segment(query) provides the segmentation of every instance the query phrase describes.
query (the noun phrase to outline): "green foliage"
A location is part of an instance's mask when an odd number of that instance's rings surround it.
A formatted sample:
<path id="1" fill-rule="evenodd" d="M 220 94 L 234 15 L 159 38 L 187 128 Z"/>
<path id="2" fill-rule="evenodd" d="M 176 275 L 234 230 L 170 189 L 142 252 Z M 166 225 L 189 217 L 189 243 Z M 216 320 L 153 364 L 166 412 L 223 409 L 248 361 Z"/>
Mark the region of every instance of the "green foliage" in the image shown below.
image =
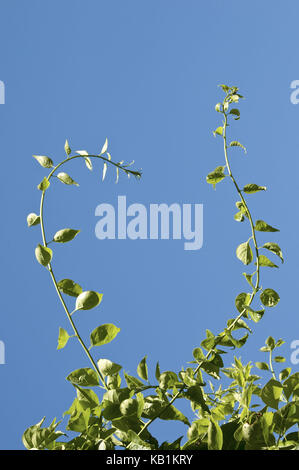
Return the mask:
<path id="1" fill-rule="evenodd" d="M 68 278 L 57 281 L 51 264 L 52 252 L 46 241 L 43 207 L 47 188 L 54 177 L 68 185 L 78 185 L 67 173 L 56 171 L 65 163 L 76 158 L 83 158 L 88 169 L 93 170 L 92 159 L 103 161 L 102 180 L 104 180 L 109 167 L 115 167 L 117 181 L 121 172 L 140 178 L 142 172 L 129 168 L 133 163 L 113 162 L 106 139 L 99 155 L 93 155 L 84 150 L 77 151 L 72 157 L 69 142 L 65 142 L 66 159 L 55 166 L 49 157 L 34 156 L 43 168 L 52 168 L 50 173 L 39 186 L 42 192 L 39 216 L 33 212 L 27 216 L 28 227 L 40 224 L 43 242 L 36 247 L 36 257 L 40 264 L 47 267 L 74 334 L 70 334 L 60 326 L 57 350 L 67 347 L 70 338 L 75 338 L 83 349 L 91 366 L 78 369 L 68 374 L 67 379 L 75 390 L 76 395 L 70 407 L 63 415 L 68 420 L 65 429 L 77 433 L 72 439 L 56 429 L 58 425 L 55 420 L 47 427 L 43 427 L 44 420 L 26 430 L 23 436 L 23 443 L 27 449 L 72 450 L 146 449 L 173 450 L 257 450 L 299 449 L 298 423 L 299 419 L 299 373 L 292 374 L 290 367 L 275 371 L 285 360 L 284 356 L 276 354 L 276 349 L 283 345 L 283 340 L 269 336 L 260 351 L 269 357 L 254 364 L 260 373 L 265 374 L 264 378 L 252 372 L 254 366 L 250 363 L 244 364 L 240 358 L 235 357 L 229 366 L 226 358 L 231 349 L 242 348 L 253 331 L 250 322 L 257 323 L 267 314 L 268 308 L 277 305 L 280 299 L 278 293 L 271 288 L 261 289 L 262 267 L 279 267 L 259 251 L 264 250 L 284 260 L 281 249 L 277 243 L 267 241 L 260 248 L 257 241 L 257 232 L 275 232 L 279 231 L 262 220 L 254 220 L 244 196 L 264 191 L 266 187 L 251 183 L 240 188 L 232 173 L 228 153 L 229 148 L 238 147 L 246 152 L 246 148 L 236 139 L 227 144 L 228 119 L 240 120 L 240 110 L 234 106 L 242 99 L 237 87 L 220 85 L 225 95 L 222 103 L 217 103 L 215 109 L 224 119 L 214 132 L 215 137 L 223 139 L 225 164 L 217 167 L 205 179 L 214 186 L 226 178 L 231 181 L 238 194 L 236 221 L 248 223 L 249 239 L 236 248 L 237 258 L 246 266 L 253 265 L 252 272 L 243 274 L 249 292 L 242 292 L 235 298 L 235 313 L 220 333 L 216 334 L 208 330 L 200 345 L 193 349 L 193 358 L 179 371 L 162 371 L 158 362 L 153 374 L 148 370 L 147 355 L 137 364 L 137 378 L 125 372 L 121 365 L 106 358 L 100 352 L 100 359 L 95 360 L 89 351 L 94 347 L 101 348 L 115 339 L 120 330 L 112 323 L 101 324 L 91 332 L 89 349 L 80 334 L 72 316 L 77 310 L 88 310 L 96 307 L 102 302 L 102 294 L 89 290 L 84 291 L 79 284 Z M 161 443 L 150 433 L 149 428 L 157 420 L 179 420 L 185 427 L 185 435 L 170 443 L 166 440 Z M 66 228 L 55 233 L 53 242 L 64 243 L 73 239 L 80 231 Z M 190 405 L 191 420 L 179 408 L 180 400 L 187 400 Z M 75 297 L 75 310 L 70 312 L 62 295 Z M 259 298 L 265 308 L 253 305 Z"/>

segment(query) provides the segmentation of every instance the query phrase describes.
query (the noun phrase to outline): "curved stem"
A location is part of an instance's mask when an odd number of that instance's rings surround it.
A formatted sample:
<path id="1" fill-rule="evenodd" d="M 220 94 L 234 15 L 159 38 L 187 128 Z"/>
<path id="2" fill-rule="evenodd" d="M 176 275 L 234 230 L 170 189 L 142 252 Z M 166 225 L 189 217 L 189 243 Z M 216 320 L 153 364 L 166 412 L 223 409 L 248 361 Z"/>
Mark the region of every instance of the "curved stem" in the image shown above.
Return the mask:
<path id="1" fill-rule="evenodd" d="M 107 386 L 105 382 L 104 378 L 97 365 L 95 361 L 89 351 L 77 329 L 60 291 L 55 277 L 51 263 L 49 263 L 48 268 L 51 278 L 60 301 L 63 307 L 74 333 L 86 354 L 104 387 L 107 391 Z M 77 158 L 91 157 L 92 158 L 99 158 L 125 171 L 133 174 L 137 173 L 128 169 L 124 170 L 120 164 L 115 163 L 101 155 L 75 155 L 67 158 L 55 166 L 49 174 L 47 178 L 48 182 L 54 175 L 55 171 L 67 162 Z M 40 203 L 40 221 L 42 238 L 44 246 L 47 247 L 46 235 L 45 231 L 44 222 L 43 210 L 46 191 L 43 190 Z"/>
<path id="2" fill-rule="evenodd" d="M 245 199 L 232 173 L 228 157 L 226 132 L 228 124 L 227 114 L 223 110 L 224 118 L 223 131 L 224 153 L 227 170 L 230 177 L 241 199 L 242 203 L 245 208 L 249 221 L 252 233 L 249 240 L 252 238 L 255 249 L 256 261 L 256 282 L 247 305 L 250 306 L 254 298 L 259 289 L 260 277 L 259 250 L 257 242 L 253 219 Z M 161 416 L 164 410 L 168 408 L 176 399 L 180 397 L 186 386 L 187 385 L 183 384 L 182 385 L 176 394 L 166 407 L 156 416 L 147 422 L 138 434 L 139 435 L 154 421 Z M 215 340 L 213 347 L 209 349 L 202 361 L 200 361 L 194 371 L 194 376 L 198 373 L 204 363 L 211 355 L 214 352 L 214 348 L 221 342 L 222 336 L 218 335 Z M 226 330 L 227 333 L 231 332 L 247 310 L 244 308 L 241 313 L 237 316 L 231 324 Z"/>

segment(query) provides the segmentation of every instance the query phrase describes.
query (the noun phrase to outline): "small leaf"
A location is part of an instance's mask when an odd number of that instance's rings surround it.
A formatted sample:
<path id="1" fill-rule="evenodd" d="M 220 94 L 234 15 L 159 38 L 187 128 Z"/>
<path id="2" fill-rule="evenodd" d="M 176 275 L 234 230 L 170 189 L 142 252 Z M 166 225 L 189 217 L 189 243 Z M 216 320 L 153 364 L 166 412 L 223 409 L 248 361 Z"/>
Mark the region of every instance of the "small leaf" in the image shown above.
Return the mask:
<path id="1" fill-rule="evenodd" d="M 255 364 L 257 368 L 259 368 L 261 370 L 269 370 L 269 367 L 267 363 L 263 362 L 256 362 Z"/>
<path id="2" fill-rule="evenodd" d="M 275 356 L 274 359 L 274 361 L 278 363 L 282 363 L 286 361 L 285 357 L 281 356 Z"/>
<path id="3" fill-rule="evenodd" d="M 253 281 L 252 283 L 253 274 L 251 274 L 243 273 L 244 276 L 251 287 L 254 288 Z"/>
<path id="4" fill-rule="evenodd" d="M 66 229 L 62 229 L 55 233 L 53 240 L 54 242 L 61 243 L 65 243 L 70 241 L 74 239 L 76 235 L 81 231 L 79 230 L 72 229 L 68 228 L 64 228 Z"/>
<path id="5" fill-rule="evenodd" d="M 236 297 L 235 302 L 235 304 L 238 311 L 241 313 L 245 310 L 246 312 L 246 308 L 245 307 L 247 306 L 251 296 L 250 295 L 249 293 L 241 293 Z"/>
<path id="6" fill-rule="evenodd" d="M 108 147 L 108 140 L 107 137 L 100 153 L 101 156 L 103 154 L 107 151 Z"/>
<path id="7" fill-rule="evenodd" d="M 236 141 L 232 141 L 230 144 L 230 147 L 239 147 L 243 149 L 246 155 L 247 151 L 246 149 L 240 142 Z"/>
<path id="8" fill-rule="evenodd" d="M 64 149 L 67 155 L 70 155 L 71 151 L 71 149 L 69 145 L 68 140 L 65 141 Z"/>
<path id="9" fill-rule="evenodd" d="M 70 337 L 67 331 L 64 329 L 60 327 L 59 330 L 58 343 L 57 350 L 61 349 L 65 347 Z"/>
<path id="10" fill-rule="evenodd" d="M 234 219 L 238 222 L 243 222 L 244 220 L 244 216 L 242 212 L 240 211 L 234 215 Z"/>
<path id="11" fill-rule="evenodd" d="M 35 255 L 38 262 L 44 266 L 47 266 L 50 262 L 52 258 L 52 254 L 53 254 L 51 249 L 41 245 L 39 243 L 35 250 Z"/>
<path id="12" fill-rule="evenodd" d="M 223 180 L 226 176 L 224 173 L 225 166 L 218 166 L 215 170 L 207 175 L 206 179 L 207 183 L 212 184 L 214 188 L 216 184 Z"/>
<path id="13" fill-rule="evenodd" d="M 34 226 L 40 224 L 40 216 L 34 213 L 29 213 L 27 217 L 27 223 L 28 227 Z"/>
<path id="14" fill-rule="evenodd" d="M 155 376 L 158 381 L 159 381 L 160 376 L 161 374 L 160 369 L 159 362 L 157 362 L 155 372 Z"/>
<path id="15" fill-rule="evenodd" d="M 278 266 L 276 265 L 270 260 L 265 256 L 263 255 L 259 255 L 258 259 L 259 261 L 259 266 L 264 267 L 278 268 Z"/>
<path id="16" fill-rule="evenodd" d="M 275 254 L 281 259 L 282 263 L 284 262 L 282 251 L 278 244 L 270 242 L 268 242 L 264 244 L 262 248 L 264 248 L 270 251 Z"/>
<path id="17" fill-rule="evenodd" d="M 273 337 L 271 336 L 269 336 L 266 340 L 265 344 L 271 349 L 269 350 L 274 350 L 275 346 L 275 341 Z"/>
<path id="18" fill-rule="evenodd" d="M 218 135 L 222 136 L 223 134 L 223 127 L 219 126 L 213 133 L 216 138 L 216 135 Z"/>
<path id="19" fill-rule="evenodd" d="M 250 307 L 249 306 L 245 306 L 246 311 L 248 312 L 252 320 L 257 323 L 258 322 L 261 320 L 265 312 L 264 308 L 263 310 L 256 311 L 254 310 Z"/>
<path id="20" fill-rule="evenodd" d="M 50 185 L 50 184 L 49 180 L 45 177 L 44 177 L 40 184 L 37 187 L 38 189 L 42 191 L 46 191 Z"/>
<path id="21" fill-rule="evenodd" d="M 104 162 L 103 169 L 102 177 L 102 181 L 104 181 L 106 175 L 107 169 L 107 164 L 108 163 Z"/>
<path id="22" fill-rule="evenodd" d="M 99 381 L 98 377 L 96 373 L 93 369 L 87 368 L 82 368 L 74 371 L 67 376 L 67 380 L 71 382 L 73 384 L 86 387 L 87 386 L 95 386 L 99 385 Z"/>
<path id="23" fill-rule="evenodd" d="M 77 297 L 81 294 L 83 290 L 81 286 L 73 281 L 69 279 L 62 279 L 62 280 L 58 282 L 58 287 L 63 293 L 68 295 L 70 296 Z"/>
<path id="24" fill-rule="evenodd" d="M 116 179 L 115 183 L 117 184 L 119 180 L 119 169 L 120 168 L 116 167 Z"/>
<path id="25" fill-rule="evenodd" d="M 291 368 L 289 367 L 290 368 L 286 368 L 281 371 L 279 375 L 279 380 L 282 381 L 286 379 L 290 374 L 291 372 Z"/>
<path id="26" fill-rule="evenodd" d="M 146 381 L 148 380 L 148 368 L 146 362 L 146 360 L 147 356 L 145 356 L 140 362 L 137 368 L 137 372 L 140 378 Z"/>
<path id="27" fill-rule="evenodd" d="M 265 289 L 260 295 L 261 302 L 267 307 L 273 307 L 277 305 L 280 299 L 280 298 L 277 292 L 272 289 L 268 288 L 269 289 Z"/>
<path id="28" fill-rule="evenodd" d="M 208 449 L 211 450 L 221 450 L 223 445 L 223 436 L 222 431 L 218 423 L 211 418 L 210 421 L 208 429 Z"/>
<path id="29" fill-rule="evenodd" d="M 72 179 L 68 174 L 64 172 L 61 172 L 57 174 L 57 178 L 62 182 L 65 184 L 70 185 L 74 185 L 79 186 L 79 184 Z"/>
<path id="30" fill-rule="evenodd" d="M 243 191 L 248 194 L 252 194 L 261 191 L 265 191 L 267 188 L 264 186 L 260 186 L 256 184 L 248 184 L 244 186 Z"/>
<path id="31" fill-rule="evenodd" d="M 76 309 L 78 310 L 82 309 L 83 310 L 88 310 L 93 308 L 100 304 L 102 300 L 103 294 L 99 294 L 98 292 L 92 291 L 87 291 L 83 292 L 77 297 L 76 302 Z"/>
<path id="32" fill-rule="evenodd" d="M 229 114 L 233 114 L 232 115 L 237 117 L 233 118 L 236 120 L 240 119 L 240 111 L 238 109 L 234 108 L 230 110 Z"/>
<path id="33" fill-rule="evenodd" d="M 111 361 L 107 359 L 100 359 L 97 363 L 99 369 L 104 376 L 110 376 L 116 374 L 121 370 L 122 366 Z"/>
<path id="34" fill-rule="evenodd" d="M 253 256 L 251 248 L 249 242 L 246 242 L 241 244 L 237 247 L 236 254 L 239 260 L 245 265 L 247 265 L 251 263 L 253 259 Z"/>
<path id="35" fill-rule="evenodd" d="M 100 326 L 93 330 L 90 336 L 91 343 L 91 347 L 96 346 L 101 346 L 109 343 L 116 337 L 120 330 L 121 329 L 112 324 L 104 324 Z"/>
<path id="36" fill-rule="evenodd" d="M 256 229 L 254 230 L 265 232 L 276 232 L 280 230 L 269 225 L 265 222 L 262 220 L 257 220 L 254 228 Z"/>
<path id="37" fill-rule="evenodd" d="M 84 156 L 85 163 L 87 168 L 91 171 L 92 171 L 93 167 L 91 160 L 88 156 L 88 152 L 85 150 L 77 150 L 76 153 L 80 154 L 78 155 Z"/>
<path id="38" fill-rule="evenodd" d="M 274 379 L 270 379 L 270 380 L 263 388 L 260 395 L 265 404 L 277 410 L 282 392 L 283 388 L 283 387 L 281 383 Z"/>
<path id="39" fill-rule="evenodd" d="M 45 168 L 49 168 L 53 167 L 53 163 L 52 159 L 46 156 L 33 155 L 33 156 L 38 162 L 41 166 Z"/>

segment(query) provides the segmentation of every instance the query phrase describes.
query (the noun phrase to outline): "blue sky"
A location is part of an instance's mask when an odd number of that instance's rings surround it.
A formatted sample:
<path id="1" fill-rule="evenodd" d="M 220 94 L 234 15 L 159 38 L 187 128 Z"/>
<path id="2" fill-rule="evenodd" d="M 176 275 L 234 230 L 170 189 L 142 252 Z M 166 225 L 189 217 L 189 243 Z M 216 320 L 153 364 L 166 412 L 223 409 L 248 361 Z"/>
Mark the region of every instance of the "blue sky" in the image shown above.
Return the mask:
<path id="1" fill-rule="evenodd" d="M 56 247 L 54 268 L 58 278 L 70 277 L 88 289 L 105 293 L 101 307 L 76 316 L 79 329 L 85 335 L 101 323 L 113 323 L 122 329 L 116 340 L 95 353 L 95 358 L 106 357 L 122 364 L 128 373 L 134 374 L 141 358 L 146 354 L 152 374 L 158 359 L 162 370 L 178 370 L 192 359 L 192 349 L 200 344 L 206 328 L 218 333 L 234 313 L 234 297 L 248 288 L 242 275 L 243 267 L 235 255 L 236 246 L 249 238 L 248 226 L 234 222 L 236 195 L 229 181 L 223 181 L 215 191 L 205 182 L 205 175 L 223 162 L 221 141 L 213 137 L 212 132 L 221 122 L 213 106 L 223 98 L 218 83 L 237 85 L 245 98 L 240 105 L 241 119 L 229 129 L 232 140 L 239 140 L 249 149 L 246 157 L 236 148 L 231 156 L 232 169 L 241 185 L 252 182 L 267 186 L 268 191 L 248 197 L 255 219 L 263 219 L 282 230 L 277 234 L 260 235 L 259 242 L 274 241 L 281 245 L 287 262 L 278 270 L 263 268 L 262 286 L 276 289 L 282 298 L 277 308 L 268 310 L 243 349 L 234 353 L 247 361 L 264 360 L 259 350 L 268 334 L 286 341 L 281 350 L 290 366 L 291 342 L 299 338 L 296 294 L 298 289 L 297 211 L 298 137 L 299 107 L 290 102 L 290 83 L 298 78 L 298 2 L 185 1 L 96 0 L 0 1 L 0 79 L 5 83 L 6 103 L 0 106 L 0 151 L 2 158 L 1 200 L 2 206 L 1 254 L 2 278 L 0 338 L 6 345 L 6 365 L 0 365 L 0 449 L 22 449 L 21 436 L 25 428 L 46 416 L 48 420 L 62 415 L 73 399 L 74 391 L 65 378 L 71 370 L 89 365 L 75 340 L 62 351 L 56 351 L 58 327 L 67 328 L 67 323 L 47 272 L 35 261 L 34 250 L 40 239 L 39 227 L 27 228 L 26 217 L 29 212 L 38 212 L 39 193 L 36 187 L 46 172 L 32 159 L 32 154 L 49 155 L 57 164 L 64 156 L 64 140 L 68 138 L 72 148 L 98 153 L 107 135 L 112 158 L 117 161 L 134 159 L 144 176 L 140 182 L 121 177 L 118 185 L 114 185 L 114 174 L 108 171 L 107 180 L 102 184 L 99 165 L 91 174 L 80 161 L 69 167 L 69 172 L 81 185 L 77 188 L 57 184 L 46 200 L 46 224 L 49 234 L 68 226 L 82 229 L 80 234 L 72 243 Z M 101 203 L 116 204 L 118 195 L 126 195 L 128 203 L 193 203 L 204 205 L 204 244 L 199 251 L 185 251 L 181 240 L 98 240 L 95 236 L 95 207 Z M 179 423 L 163 423 L 152 427 L 160 438 L 174 439 L 186 431 Z M 232 361 L 233 353 L 226 357 L 227 365 Z"/>

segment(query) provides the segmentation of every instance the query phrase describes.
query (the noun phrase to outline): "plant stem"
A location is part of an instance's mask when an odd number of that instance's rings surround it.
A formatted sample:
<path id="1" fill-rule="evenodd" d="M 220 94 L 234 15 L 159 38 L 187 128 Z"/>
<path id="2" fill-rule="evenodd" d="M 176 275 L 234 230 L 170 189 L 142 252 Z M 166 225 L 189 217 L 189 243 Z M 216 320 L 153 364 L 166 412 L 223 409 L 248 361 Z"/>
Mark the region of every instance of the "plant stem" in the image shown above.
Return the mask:
<path id="1" fill-rule="evenodd" d="M 256 235 L 253 220 L 249 209 L 245 199 L 232 173 L 228 157 L 227 137 L 226 132 L 228 124 L 227 112 L 223 111 L 224 117 L 223 132 L 224 154 L 227 170 L 230 177 L 241 199 L 242 203 L 245 208 L 250 224 L 251 230 L 251 236 L 249 240 L 252 238 L 255 249 L 256 263 L 256 282 L 253 290 L 250 296 L 247 306 L 251 305 L 254 298 L 259 289 L 260 277 L 259 250 L 256 238 Z M 179 398 L 186 386 L 184 383 L 182 385 L 176 394 L 166 407 L 156 416 L 147 422 L 138 434 L 139 435 L 154 421 L 162 415 L 163 411 L 173 404 L 176 399 Z M 210 356 L 214 352 L 214 348 L 221 342 L 222 337 L 218 335 L 215 340 L 213 347 L 206 354 L 204 359 L 200 361 L 194 371 L 194 376 L 198 373 L 204 363 Z M 227 333 L 233 331 L 235 326 L 242 317 L 246 311 L 244 308 L 243 310 L 234 320 L 226 330 Z"/>
<path id="2" fill-rule="evenodd" d="M 108 389 L 103 376 L 98 367 L 95 361 L 89 351 L 77 329 L 73 320 L 71 316 L 72 314 L 68 309 L 60 291 L 55 277 L 51 263 L 49 263 L 48 268 L 56 291 L 60 301 L 64 309 L 66 314 L 74 333 L 86 354 L 104 387 L 106 390 Z M 101 155 L 77 155 L 67 158 L 55 166 L 48 176 L 46 180 L 50 181 L 51 177 L 55 176 L 54 174 L 61 166 L 70 161 L 77 158 L 91 157 L 92 158 L 98 158 L 119 168 L 126 172 L 134 174 L 134 172 L 128 169 L 124 170 L 120 164 L 115 163 Z M 47 247 L 46 235 L 45 232 L 43 210 L 46 191 L 43 190 L 40 203 L 40 221 L 42 238 L 44 246 Z"/>

